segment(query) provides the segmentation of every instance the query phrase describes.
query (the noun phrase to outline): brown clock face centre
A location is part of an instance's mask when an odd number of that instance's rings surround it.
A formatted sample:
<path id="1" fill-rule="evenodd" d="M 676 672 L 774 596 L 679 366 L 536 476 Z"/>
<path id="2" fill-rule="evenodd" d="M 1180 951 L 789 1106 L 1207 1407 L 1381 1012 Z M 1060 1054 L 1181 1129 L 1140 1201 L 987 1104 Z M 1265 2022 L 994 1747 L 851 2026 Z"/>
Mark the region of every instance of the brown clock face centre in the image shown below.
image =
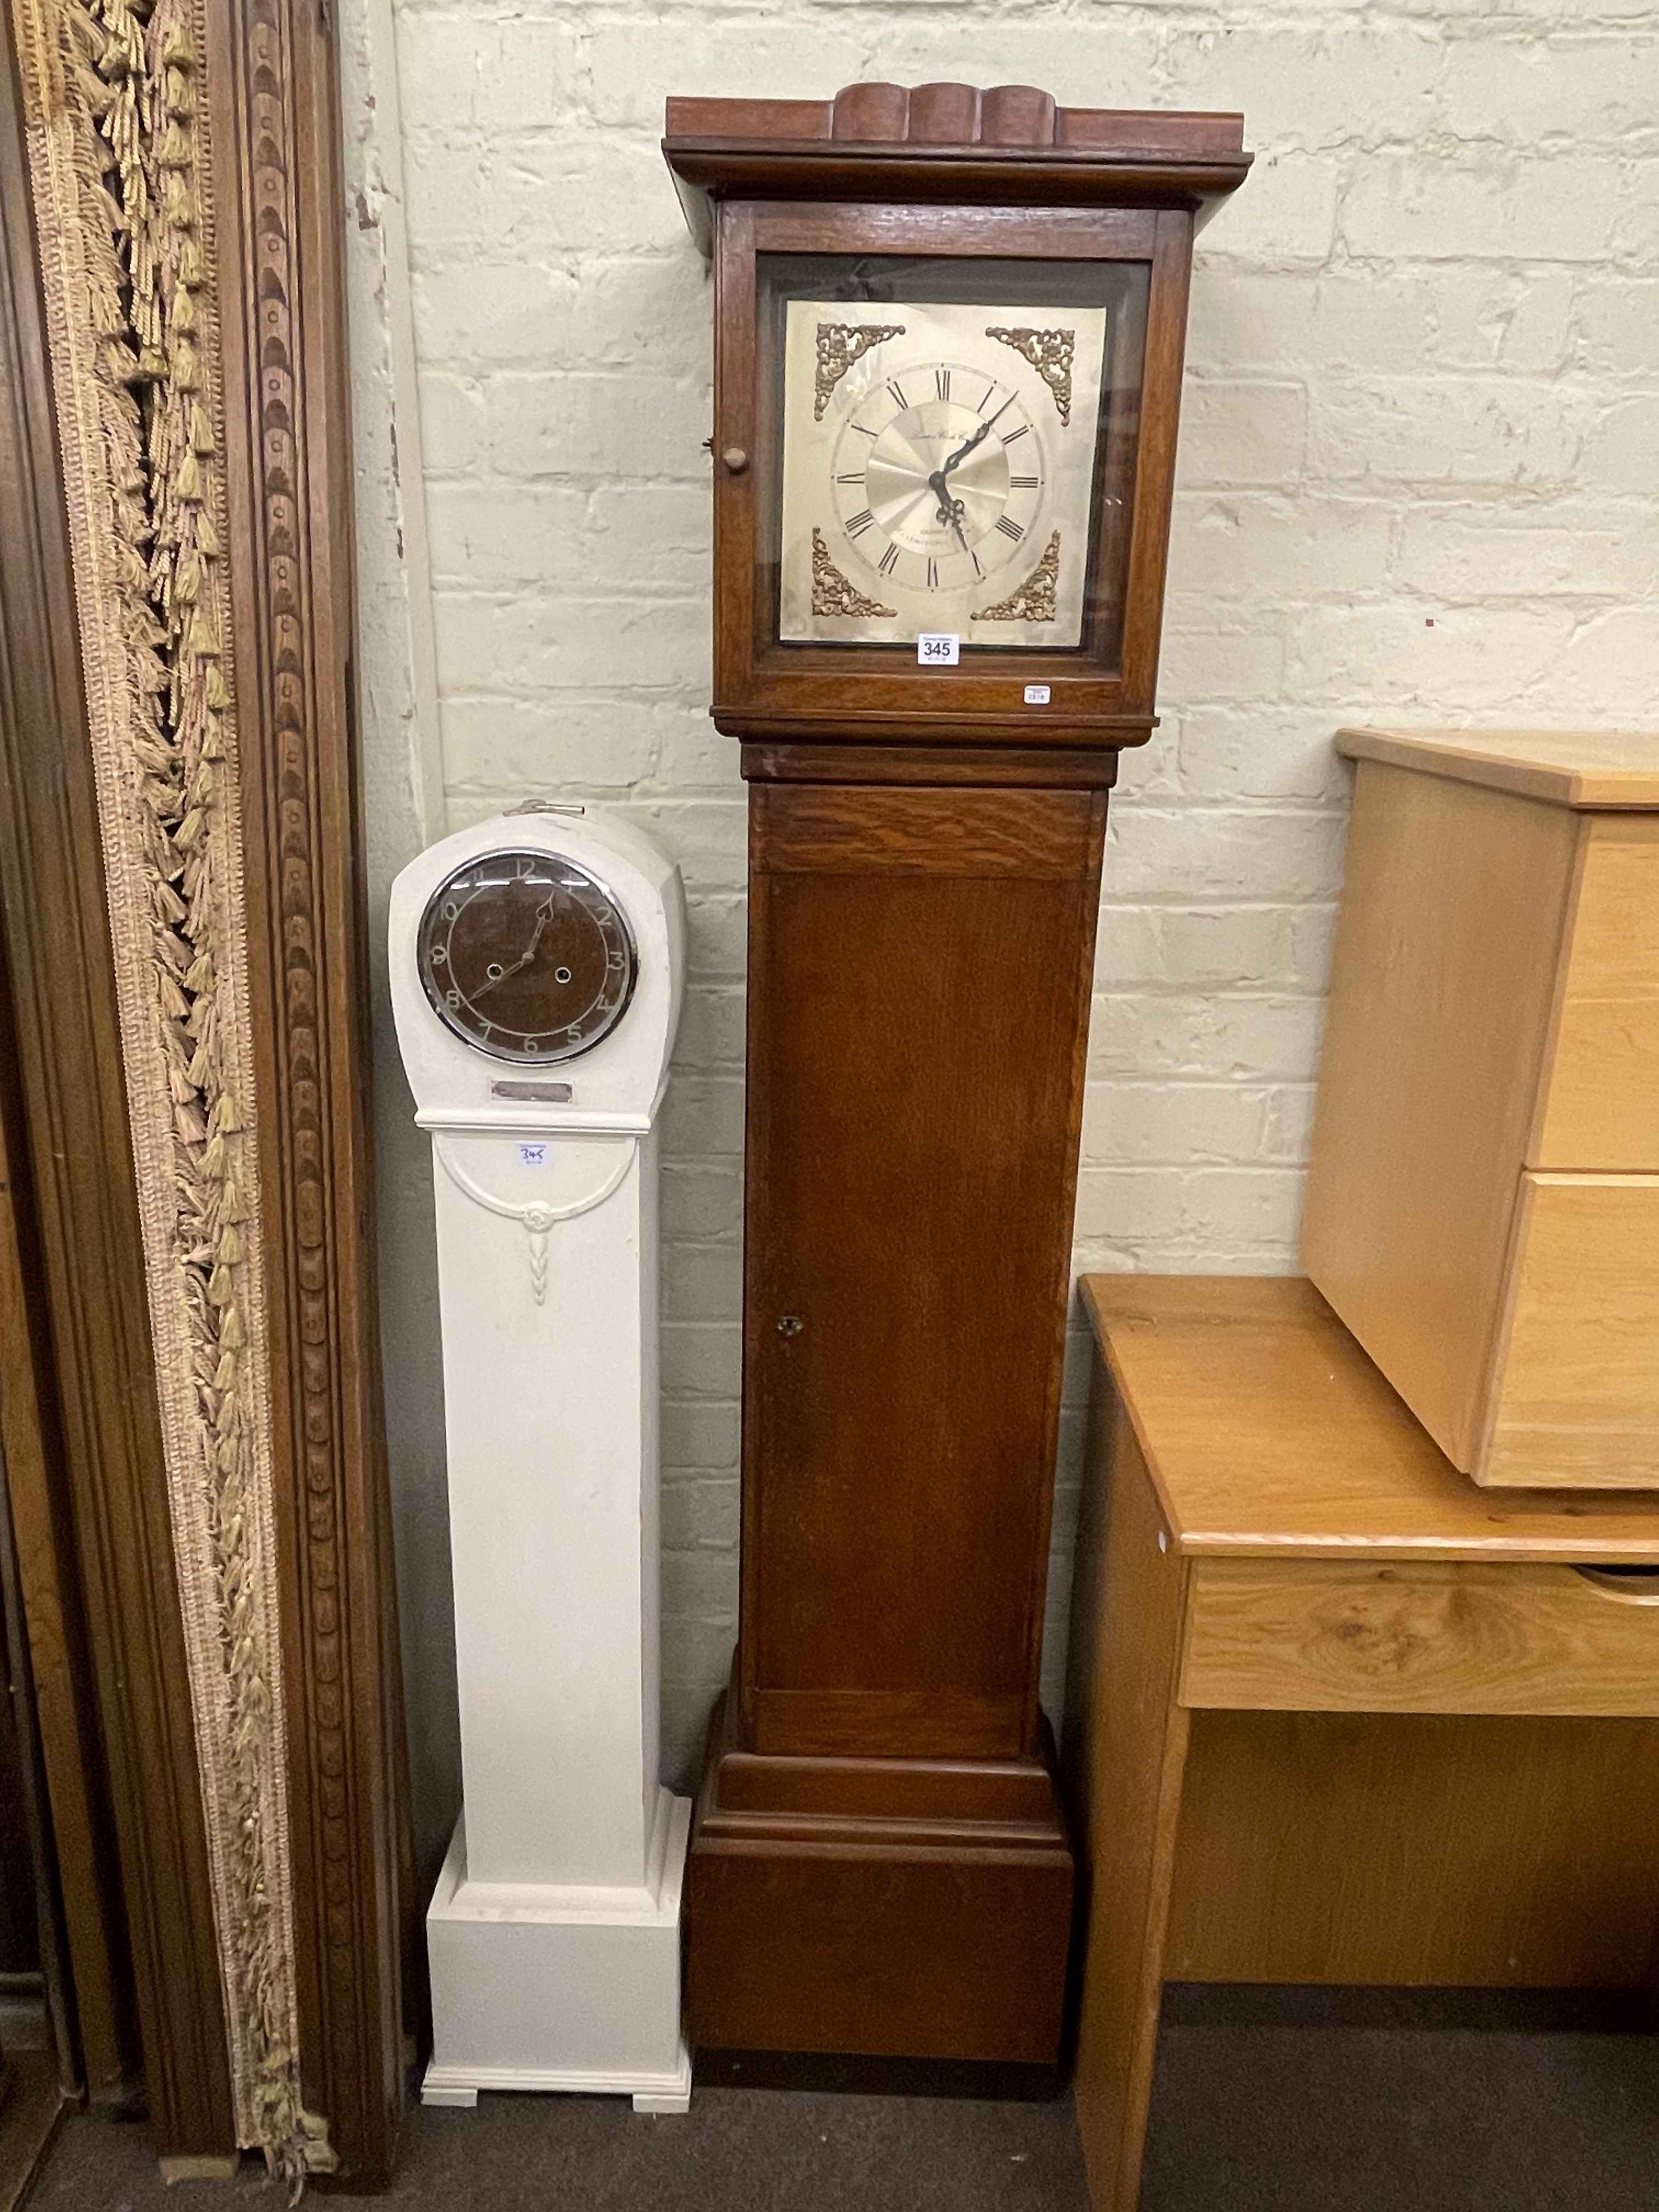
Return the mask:
<path id="1" fill-rule="evenodd" d="M 434 1008 L 455 1033 L 497 1058 L 535 1061 L 565 1059 L 592 1048 L 619 1019 L 633 988 L 636 956 L 625 920 L 605 887 L 567 860 L 532 853 L 496 853 L 458 869 L 434 894 L 422 917 L 418 950 L 422 985 Z"/>

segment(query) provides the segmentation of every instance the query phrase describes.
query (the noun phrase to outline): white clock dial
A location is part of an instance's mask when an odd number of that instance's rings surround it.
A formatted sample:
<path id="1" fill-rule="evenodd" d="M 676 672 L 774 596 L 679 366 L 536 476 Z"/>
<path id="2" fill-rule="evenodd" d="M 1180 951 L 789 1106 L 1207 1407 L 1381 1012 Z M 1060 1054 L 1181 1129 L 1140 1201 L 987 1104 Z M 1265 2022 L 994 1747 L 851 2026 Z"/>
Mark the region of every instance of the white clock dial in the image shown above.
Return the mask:
<path id="1" fill-rule="evenodd" d="M 979 586 L 1024 556 L 1028 560 L 1045 483 L 1042 438 L 1017 389 L 961 363 L 937 363 L 929 371 L 908 370 L 886 380 L 843 420 L 832 457 L 836 515 L 853 556 L 878 577 L 951 599 Z"/>
<path id="2" fill-rule="evenodd" d="M 784 641 L 906 642 L 925 631 L 954 632 L 966 643 L 1067 647 L 1079 644 L 1090 544 L 1105 314 L 1098 307 L 1054 309 L 885 305 L 878 312 L 845 303 L 790 301 L 787 335 L 780 635 Z"/>

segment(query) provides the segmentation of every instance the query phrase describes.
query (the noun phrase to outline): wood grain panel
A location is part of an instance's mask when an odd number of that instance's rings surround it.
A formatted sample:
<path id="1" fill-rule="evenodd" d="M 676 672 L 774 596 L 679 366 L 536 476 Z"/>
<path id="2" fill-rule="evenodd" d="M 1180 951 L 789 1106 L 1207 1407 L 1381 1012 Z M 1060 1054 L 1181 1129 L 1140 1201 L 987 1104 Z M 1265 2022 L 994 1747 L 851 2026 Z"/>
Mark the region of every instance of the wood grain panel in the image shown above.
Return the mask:
<path id="1" fill-rule="evenodd" d="M 921 139 L 961 147 L 984 143 L 1023 150 L 1036 160 L 1056 146 L 1089 147 L 1103 151 L 1162 151 L 1181 157 L 1237 155 L 1243 142 L 1243 116 L 1235 113 L 1059 108 L 1052 96 L 1030 86 L 1002 85 L 980 92 L 970 85 L 944 82 L 909 88 L 887 82 L 861 81 L 842 88 L 831 100 L 670 95 L 665 104 L 665 134 L 670 142 L 688 139 L 697 143 L 839 140 L 854 142 L 876 158 L 884 148 Z"/>
<path id="2" fill-rule="evenodd" d="M 744 1713 L 752 1729 L 761 1692 L 836 1692 L 836 1744 L 823 1736 L 822 1701 L 802 1698 L 803 1739 L 780 1734 L 787 1705 L 767 1708 L 769 1748 L 989 1757 L 1030 1751 L 1081 1085 L 1081 1004 L 1090 975 L 1104 796 L 778 786 L 752 791 L 757 860 L 751 894 L 745 1355 Z M 888 842 L 905 865 L 861 866 Z M 991 1713 L 1011 1716 L 1004 1735 L 987 1734 Z M 875 1738 L 858 1738 L 860 1701 Z"/>
<path id="3" fill-rule="evenodd" d="M 1312 1286 L 1297 1279 L 1095 1276 L 1084 1279 L 1084 1297 L 1181 1548 L 1193 1555 L 1477 1559 L 1659 1563 L 1659 1502 L 1636 1493 L 1482 1492 L 1452 1467 Z"/>
<path id="4" fill-rule="evenodd" d="M 1188 1571 L 1171 1546 L 1133 1431 L 1104 1376 L 1097 1374 L 1072 1620 L 1072 1656 L 1062 1768 L 1079 1862 L 1081 1990 L 1073 2091 L 1095 2212 L 1133 2212 L 1152 2082 L 1164 1972 L 1164 1930 L 1188 1735 L 1188 1716 L 1175 1700 Z"/>
<path id="5" fill-rule="evenodd" d="M 1659 1589 L 1614 1589 L 1565 1566 L 1468 1564 L 1204 1560 L 1194 1565 L 1180 1697 L 1188 1706 L 1389 1712 L 1659 1717 Z"/>
<path id="6" fill-rule="evenodd" d="M 1022 1737 L 1025 1700 L 1022 1690 L 989 1697 L 937 1686 L 925 1690 L 836 1689 L 757 1689 L 752 1698 L 753 1748 L 759 1753 L 781 1752 L 802 1756 L 884 1758 L 929 1757 L 929 1746 L 959 1759 L 1003 1757 Z"/>
<path id="7" fill-rule="evenodd" d="M 1073 1887 L 1073 1857 L 1053 1777 L 1054 1747 L 1045 1730 L 1038 1757 L 1009 1762 L 778 1758 L 743 1747 L 734 1695 L 715 1708 L 695 1814 L 687 1873 L 688 2010 L 691 2036 L 701 2046 L 1024 2061 L 1052 2066 L 1059 2056 Z"/>
<path id="8" fill-rule="evenodd" d="M 45 1264 L 27 1176 L 13 1015 L 3 969 L 0 967 L 0 1454 L 16 1559 L 33 1702 L 50 1812 L 51 1839 L 70 1991 L 48 1990 L 65 2089 L 82 2081 L 94 2106 L 130 2106 L 139 2086 L 141 2064 L 131 1956 L 90 1657 L 42 1283 Z M 71 1992 L 74 2033 L 61 2033 L 55 2005 Z M 49 1929 L 53 1911 L 48 1900 L 40 1917 Z"/>
<path id="9" fill-rule="evenodd" d="M 1149 295 L 1141 384 L 1149 403 L 1142 407 L 1135 471 L 1121 659 L 1125 701 L 1151 707 L 1155 698 L 1172 507 L 1194 219 L 1185 211 L 1166 210 L 1159 214 Z M 1156 404 L 1155 396 L 1164 392 L 1176 395 L 1168 405 Z"/>
<path id="10" fill-rule="evenodd" d="M 1577 839 L 1574 817 L 1560 808 L 1367 760 L 1358 768 L 1302 1237 L 1306 1271 L 1455 1466 L 1473 1468 L 1519 1171 L 1532 1121 Z"/>
<path id="11" fill-rule="evenodd" d="M 841 782 L 852 773 L 860 784 L 960 785 L 1034 788 L 1063 787 L 1094 792 L 1109 789 L 1116 781 L 1117 750 L 994 747 L 965 744 L 950 749 L 872 744 L 848 745 L 756 742 L 740 747 L 741 770 L 747 781 L 800 781 L 813 784 Z M 1118 743 L 1142 742 L 1149 732 L 1150 725 L 1117 738 Z"/>
<path id="12" fill-rule="evenodd" d="M 1417 732 L 1352 727 L 1337 732 L 1336 750 L 1346 757 L 1379 761 L 1457 781 L 1471 781 L 1575 809 L 1659 808 L 1659 737 L 1653 733 L 1605 731 L 1480 732 L 1431 729 Z"/>
<path id="13" fill-rule="evenodd" d="M 788 2050 L 1054 2064 L 1057 2053 L 1072 1899 L 1071 1863 L 1063 1850 L 931 1849 L 865 1838 L 730 1844 L 705 1835 L 694 1866 L 690 1928 L 700 1969 L 687 1978 L 690 2028 L 697 2045 L 731 2048 Z"/>
<path id="14" fill-rule="evenodd" d="M 1165 1966 L 1171 1979 L 1310 1984 L 1618 1988 L 1642 1986 L 1659 1922 L 1653 1838 L 1659 1831 L 1659 1727 L 1649 1721 L 1449 1717 L 1204 1711 L 1194 1714 Z"/>
<path id="15" fill-rule="evenodd" d="M 1040 1762 L 935 1761 L 857 1756 L 782 1756 L 750 1752 L 733 1744 L 723 1747 L 718 1800 L 723 1814 L 761 1814 L 774 1820 L 957 1824 L 960 1826 L 997 1825 L 1048 1829 L 1053 1825 L 1054 1794 L 1052 1775 Z"/>
<path id="16" fill-rule="evenodd" d="M 852 210 L 831 202 L 759 199 L 752 204 L 756 247 L 762 252 L 818 254 L 860 250 L 874 254 L 991 256 L 1036 259 L 1143 258 L 1153 251 L 1158 217 L 1142 209 L 975 204 L 940 205 L 895 198 L 884 204 Z"/>
<path id="17" fill-rule="evenodd" d="M 1097 803 L 1093 793 L 962 789 L 943 802 L 939 788 L 858 788 L 855 799 L 846 785 L 808 786 L 785 793 L 763 787 L 751 795 L 751 866 L 757 872 L 904 873 L 963 879 L 1012 877 L 1079 880 L 1090 874 L 1089 831 Z"/>
<path id="18" fill-rule="evenodd" d="M 1528 1164 L 1540 1170 L 1628 1171 L 1659 1170 L 1659 815 L 1589 816 L 1582 825 L 1572 913 L 1540 1104 L 1538 1132 L 1528 1151 Z M 1659 1263 L 1656 1262 L 1656 1295 L 1659 1297 Z"/>
<path id="19" fill-rule="evenodd" d="M 1481 1484 L 1659 1489 L 1659 1176 L 1528 1175 L 1523 1178 L 1506 1315 L 1493 1379 L 1490 1430 L 1473 1473 Z"/>

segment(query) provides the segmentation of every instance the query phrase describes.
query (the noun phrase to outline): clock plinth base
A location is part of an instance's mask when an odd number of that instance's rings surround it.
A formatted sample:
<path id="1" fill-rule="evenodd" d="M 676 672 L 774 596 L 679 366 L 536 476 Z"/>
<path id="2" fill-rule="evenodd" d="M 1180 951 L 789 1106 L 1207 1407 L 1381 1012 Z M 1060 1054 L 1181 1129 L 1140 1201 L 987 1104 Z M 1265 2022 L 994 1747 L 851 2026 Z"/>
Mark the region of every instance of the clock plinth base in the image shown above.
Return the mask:
<path id="1" fill-rule="evenodd" d="M 646 1883 L 633 1888 L 468 1881 L 464 1814 L 457 1827 L 427 1916 L 434 2025 L 434 2055 L 422 2084 L 423 2103 L 471 2106 L 481 2089 L 630 2095 L 640 2112 L 684 2112 L 690 2100 L 690 2062 L 681 2026 L 681 1903 L 690 1804 L 662 1790 L 659 1796 Z"/>
<path id="2" fill-rule="evenodd" d="M 744 1751 L 737 1735 L 735 1695 L 726 1694 L 712 1720 L 688 1863 L 688 2011 L 693 2045 L 715 2048 L 1052 2064 L 1059 2057 L 1074 1883 L 1074 1861 L 1060 1807 L 1050 1741 L 1042 1759 L 981 1761 L 780 1756 Z"/>

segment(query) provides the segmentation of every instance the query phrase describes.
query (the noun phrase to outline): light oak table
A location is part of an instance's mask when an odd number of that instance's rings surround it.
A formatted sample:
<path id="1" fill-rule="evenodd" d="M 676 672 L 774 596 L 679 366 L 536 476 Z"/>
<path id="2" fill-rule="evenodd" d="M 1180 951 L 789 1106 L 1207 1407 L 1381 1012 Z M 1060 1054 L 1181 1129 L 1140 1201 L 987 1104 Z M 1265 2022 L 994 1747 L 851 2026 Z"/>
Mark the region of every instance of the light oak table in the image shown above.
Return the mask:
<path id="1" fill-rule="evenodd" d="M 1064 1763 L 1083 1874 L 1085 1917 L 1075 2100 L 1097 2212 L 1128 2212 L 1136 2203 L 1164 1981 L 1620 1988 L 1651 1985 L 1659 1910 L 1659 1502 L 1638 1496 L 1481 1492 L 1450 1465 L 1310 1284 L 1298 1279 L 1091 1277 L 1084 1285 L 1098 1351 L 1075 1590 Z"/>

